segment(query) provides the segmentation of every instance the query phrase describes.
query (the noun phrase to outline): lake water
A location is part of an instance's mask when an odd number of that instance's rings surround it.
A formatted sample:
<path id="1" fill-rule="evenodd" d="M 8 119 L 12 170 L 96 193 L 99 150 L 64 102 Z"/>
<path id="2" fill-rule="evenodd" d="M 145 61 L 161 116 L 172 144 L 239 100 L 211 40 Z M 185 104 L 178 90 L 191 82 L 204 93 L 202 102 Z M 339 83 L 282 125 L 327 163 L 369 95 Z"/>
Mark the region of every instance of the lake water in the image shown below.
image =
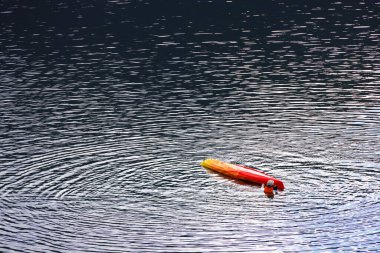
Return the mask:
<path id="1" fill-rule="evenodd" d="M 374 1 L 350 3 L 339 2 L 323 3 L 304 1 L 192 1 L 33 1 L 1 1 L 0 61 L 0 252 L 304 252 L 309 251 L 380 252 L 380 173 L 380 31 L 379 27 L 380 5 Z M 286 190 L 268 199 L 260 187 L 244 184 L 207 171 L 198 164 L 209 157 L 256 167 L 284 181 Z"/>

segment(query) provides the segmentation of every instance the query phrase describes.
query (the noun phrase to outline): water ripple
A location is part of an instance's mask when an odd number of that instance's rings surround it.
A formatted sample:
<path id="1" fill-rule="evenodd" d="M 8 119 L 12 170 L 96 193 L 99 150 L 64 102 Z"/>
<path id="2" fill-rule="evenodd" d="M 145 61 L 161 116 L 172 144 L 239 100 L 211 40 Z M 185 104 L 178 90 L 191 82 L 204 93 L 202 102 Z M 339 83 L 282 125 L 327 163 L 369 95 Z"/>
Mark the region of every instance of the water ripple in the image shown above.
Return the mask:
<path id="1" fill-rule="evenodd" d="M 60 2 L 33 3 L 26 0 L 2 4 L 1 48 L 0 57 L 0 251 L 9 252 L 253 252 L 273 251 L 290 252 L 322 251 L 379 252 L 379 189 L 378 174 L 380 169 L 379 92 L 379 27 L 374 25 L 378 19 L 379 5 L 368 3 L 288 3 L 276 0 L 259 6 L 248 3 L 242 5 L 233 1 L 219 2 L 117 1 L 102 3 L 83 1 L 72 4 Z M 271 198 L 264 196 L 262 187 L 241 182 L 205 170 L 198 163 L 209 157 L 256 167 L 284 181 L 286 189 Z"/>

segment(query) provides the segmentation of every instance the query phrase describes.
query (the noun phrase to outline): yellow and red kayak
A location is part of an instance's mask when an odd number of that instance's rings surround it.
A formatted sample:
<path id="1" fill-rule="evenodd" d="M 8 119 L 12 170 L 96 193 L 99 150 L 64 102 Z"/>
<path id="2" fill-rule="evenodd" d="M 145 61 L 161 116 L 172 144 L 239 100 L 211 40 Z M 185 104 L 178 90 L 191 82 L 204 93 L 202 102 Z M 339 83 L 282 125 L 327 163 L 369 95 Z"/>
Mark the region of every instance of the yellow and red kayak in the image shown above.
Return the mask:
<path id="1" fill-rule="evenodd" d="M 232 164 L 224 162 L 214 159 L 207 159 L 203 161 L 202 160 L 201 165 L 206 168 L 220 173 L 229 177 L 246 181 L 258 184 L 266 184 L 269 180 L 273 180 L 276 187 L 280 190 L 284 190 L 284 185 L 282 181 L 270 176 L 263 172 L 258 170 L 244 165 Z"/>

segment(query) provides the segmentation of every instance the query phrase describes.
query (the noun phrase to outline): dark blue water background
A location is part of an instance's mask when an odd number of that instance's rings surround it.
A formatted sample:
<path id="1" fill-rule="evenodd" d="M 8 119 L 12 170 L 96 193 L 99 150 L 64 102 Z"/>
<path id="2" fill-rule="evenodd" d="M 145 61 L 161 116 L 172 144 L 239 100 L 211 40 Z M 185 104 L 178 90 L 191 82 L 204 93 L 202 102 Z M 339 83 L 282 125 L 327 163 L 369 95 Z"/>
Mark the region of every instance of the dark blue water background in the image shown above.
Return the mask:
<path id="1" fill-rule="evenodd" d="M 261 252 L 352 251 L 380 252 L 379 178 L 380 164 L 380 66 L 379 27 L 380 5 L 374 1 L 341 2 L 301 1 L 97 1 L 1 1 L 0 6 L 0 252 Z M 208 157 L 255 166 L 284 181 L 286 188 L 272 199 L 266 197 L 260 188 L 244 184 L 207 172 L 198 163 Z"/>

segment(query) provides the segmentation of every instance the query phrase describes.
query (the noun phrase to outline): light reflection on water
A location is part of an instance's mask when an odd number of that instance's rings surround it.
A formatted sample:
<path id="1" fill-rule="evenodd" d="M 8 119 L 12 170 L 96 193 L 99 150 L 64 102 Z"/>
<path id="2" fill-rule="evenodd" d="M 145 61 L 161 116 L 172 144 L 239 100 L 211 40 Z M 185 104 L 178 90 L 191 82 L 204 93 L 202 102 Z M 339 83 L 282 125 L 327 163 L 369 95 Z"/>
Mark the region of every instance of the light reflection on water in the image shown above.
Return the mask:
<path id="1" fill-rule="evenodd" d="M 380 167 L 379 136 L 379 29 L 376 25 L 380 5 L 359 2 L 352 6 L 337 2 L 326 5 L 273 3 L 258 7 L 251 4 L 226 3 L 148 2 L 135 3 L 118 1 L 97 5 L 84 1 L 74 4 L 50 3 L 33 8 L 33 2 L 4 4 L 4 23 L 1 27 L 0 110 L 0 251 L 35 252 L 45 251 L 152 252 L 249 252 L 275 250 L 287 252 L 302 251 L 379 251 L 379 171 Z M 258 167 L 285 182 L 286 190 L 269 200 L 258 187 L 240 183 L 206 171 L 198 163 L 208 157 Z"/>

